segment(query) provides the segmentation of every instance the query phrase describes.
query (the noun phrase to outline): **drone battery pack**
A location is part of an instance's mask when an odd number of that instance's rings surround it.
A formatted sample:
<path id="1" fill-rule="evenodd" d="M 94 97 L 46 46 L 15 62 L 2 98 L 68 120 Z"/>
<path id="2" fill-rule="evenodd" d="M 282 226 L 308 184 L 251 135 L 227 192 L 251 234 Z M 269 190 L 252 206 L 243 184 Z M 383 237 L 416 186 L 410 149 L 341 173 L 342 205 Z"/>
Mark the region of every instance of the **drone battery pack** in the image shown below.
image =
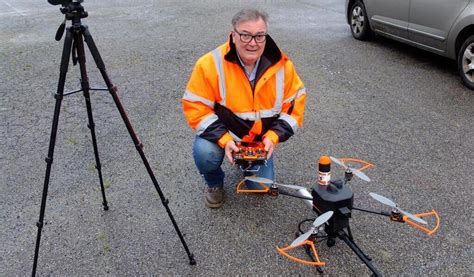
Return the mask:
<path id="1" fill-rule="evenodd" d="M 351 216 L 351 212 L 353 205 L 353 193 L 350 188 L 340 183 L 335 184 L 332 181 L 331 184 L 325 186 L 319 185 L 313 186 L 311 194 L 313 198 L 313 210 L 320 215 L 331 210 L 334 212 L 333 216 L 328 222 L 329 233 L 333 233 L 349 226 L 349 219 Z"/>

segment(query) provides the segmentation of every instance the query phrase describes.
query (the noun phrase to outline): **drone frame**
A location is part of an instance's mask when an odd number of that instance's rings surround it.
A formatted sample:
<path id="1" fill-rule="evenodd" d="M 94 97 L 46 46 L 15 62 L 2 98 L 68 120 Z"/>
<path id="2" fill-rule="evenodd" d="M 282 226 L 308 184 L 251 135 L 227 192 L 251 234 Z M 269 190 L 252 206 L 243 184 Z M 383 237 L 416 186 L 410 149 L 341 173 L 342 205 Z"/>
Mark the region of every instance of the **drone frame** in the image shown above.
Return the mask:
<path id="1" fill-rule="evenodd" d="M 308 239 L 297 245 L 294 246 L 290 246 L 292 245 L 282 248 L 276 247 L 277 251 L 284 256 L 296 262 L 306 265 L 319 266 L 317 267 L 325 266 L 326 263 L 321 261 L 318 254 L 315 244 L 312 240 Z M 297 258 L 289 254 L 288 251 L 301 247 L 302 246 L 307 247 L 309 246 L 314 256 L 316 261 L 309 261 Z"/>
<path id="2" fill-rule="evenodd" d="M 440 218 L 437 212 L 433 209 L 431 212 L 419 213 L 414 215 L 420 218 L 426 217 L 433 216 L 435 217 L 436 221 L 435 227 L 431 230 L 413 221 L 407 216 L 403 216 L 403 221 L 416 228 L 430 235 L 434 234 L 439 228 L 440 224 Z"/>
<path id="3" fill-rule="evenodd" d="M 361 171 L 375 167 L 376 166 L 366 161 L 359 159 L 346 157 L 344 158 L 338 158 L 338 160 L 339 160 L 346 164 L 349 162 L 353 162 L 362 164 L 363 166 L 357 169 Z"/>
<path id="4" fill-rule="evenodd" d="M 270 191 L 270 187 L 265 185 L 265 184 L 259 182 L 255 182 L 263 188 L 259 189 L 250 189 L 244 188 L 246 179 L 244 178 L 237 184 L 236 189 L 237 193 L 267 193 Z"/>
<path id="5" fill-rule="evenodd" d="M 306 265 L 316 266 L 317 270 L 322 273 L 321 267 L 326 265 L 326 262 L 321 261 L 315 244 L 317 237 L 314 233 L 309 238 L 298 244 L 293 246 L 289 246 L 281 248 L 277 246 L 276 249 L 282 255 L 295 262 Z M 413 215 L 420 218 L 425 217 L 435 217 L 435 226 L 431 229 L 427 228 L 412 220 L 407 216 L 401 214 L 395 210 L 390 213 L 386 212 L 379 212 L 353 207 L 351 209 L 369 213 L 383 215 L 389 217 L 391 221 L 401 222 L 405 222 L 409 225 L 430 235 L 434 234 L 439 229 L 440 223 L 440 218 L 438 214 L 434 209 L 430 212 L 419 213 Z M 243 178 L 236 186 L 237 193 L 267 193 L 272 196 L 277 196 L 280 194 L 307 200 L 313 199 L 311 198 L 291 193 L 280 189 L 277 183 L 271 181 L 271 185 L 264 182 L 253 181 L 260 185 L 262 189 L 246 189 L 244 185 L 247 178 Z M 347 233 L 343 230 L 339 230 L 336 236 L 345 242 L 351 248 L 377 277 L 379 274 L 375 267 L 371 264 L 371 258 L 366 255 L 354 242 L 350 230 L 350 226 Z M 358 163 L 362 165 L 358 170 L 362 171 L 376 166 L 366 161 L 354 158 L 339 158 L 344 164 L 351 163 Z M 300 247 L 304 247 L 311 261 L 292 256 L 289 252 Z M 352 176 L 351 172 L 346 170 L 344 185 L 351 180 Z M 334 245 L 335 241 L 330 245 L 328 240 L 328 247 Z M 328 239 L 335 239 L 326 237 Z"/>

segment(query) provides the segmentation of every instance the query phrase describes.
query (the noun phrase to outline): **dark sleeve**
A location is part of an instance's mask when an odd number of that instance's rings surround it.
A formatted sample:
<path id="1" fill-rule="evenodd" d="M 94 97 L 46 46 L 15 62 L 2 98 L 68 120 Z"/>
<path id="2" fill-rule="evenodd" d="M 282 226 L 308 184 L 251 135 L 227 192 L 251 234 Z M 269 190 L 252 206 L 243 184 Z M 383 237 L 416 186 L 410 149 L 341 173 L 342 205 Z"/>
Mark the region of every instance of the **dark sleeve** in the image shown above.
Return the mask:
<path id="1" fill-rule="evenodd" d="M 278 136 L 279 138 L 279 142 L 283 142 L 289 139 L 294 134 L 293 130 L 289 124 L 285 121 L 280 119 L 278 119 L 274 121 L 270 127 L 270 130 L 274 131 Z"/>
<path id="2" fill-rule="evenodd" d="M 212 142 L 217 143 L 217 142 L 228 130 L 226 126 L 224 125 L 220 119 L 217 119 L 217 120 L 207 127 L 204 132 L 199 135 L 200 137 Z"/>

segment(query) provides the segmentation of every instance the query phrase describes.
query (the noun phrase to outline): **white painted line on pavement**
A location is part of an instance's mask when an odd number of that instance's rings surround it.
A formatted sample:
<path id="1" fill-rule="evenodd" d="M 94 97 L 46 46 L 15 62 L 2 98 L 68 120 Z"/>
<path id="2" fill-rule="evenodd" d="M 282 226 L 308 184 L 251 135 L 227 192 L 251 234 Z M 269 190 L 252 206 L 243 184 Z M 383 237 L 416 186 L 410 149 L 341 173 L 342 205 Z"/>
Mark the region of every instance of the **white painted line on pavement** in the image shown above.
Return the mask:
<path id="1" fill-rule="evenodd" d="M 25 16 L 28 14 L 16 8 L 6 1 L 4 0 L 1 1 L 12 9 L 15 10 L 13 11 L 23 16 Z"/>
<path id="2" fill-rule="evenodd" d="M 9 11 L 11 12 L 0 12 L 0 16 L 7 15 L 14 15 L 12 14 L 18 15 L 18 13 L 14 11 Z"/>

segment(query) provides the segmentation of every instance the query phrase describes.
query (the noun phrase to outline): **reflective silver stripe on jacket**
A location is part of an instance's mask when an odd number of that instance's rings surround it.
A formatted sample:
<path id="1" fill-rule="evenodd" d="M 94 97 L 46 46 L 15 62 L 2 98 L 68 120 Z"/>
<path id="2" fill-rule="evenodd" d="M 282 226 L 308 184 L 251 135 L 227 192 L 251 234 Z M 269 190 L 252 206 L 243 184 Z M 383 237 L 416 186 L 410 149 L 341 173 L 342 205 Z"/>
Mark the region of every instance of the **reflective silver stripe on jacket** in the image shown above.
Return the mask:
<path id="1" fill-rule="evenodd" d="M 279 114 L 280 112 L 280 110 L 276 110 L 270 109 L 272 110 L 262 110 L 255 112 L 233 113 L 240 118 L 245 120 L 249 120 L 254 121 L 263 118 L 269 118 Z"/>
<path id="2" fill-rule="evenodd" d="M 276 74 L 276 98 L 274 106 L 272 109 L 273 110 L 275 114 L 277 114 L 281 111 L 284 93 L 284 78 L 285 74 L 284 69 L 284 65 Z"/>
<path id="3" fill-rule="evenodd" d="M 284 100 L 283 103 L 288 103 L 295 100 L 296 99 L 302 95 L 306 94 L 306 91 L 304 87 L 299 90 L 293 95 L 289 97 L 290 98 Z"/>
<path id="4" fill-rule="evenodd" d="M 207 99 L 203 97 L 197 95 L 188 90 L 186 90 L 184 95 L 183 98 L 185 100 L 192 102 L 200 102 L 210 107 L 210 108 L 214 108 L 214 102 Z"/>
<path id="5" fill-rule="evenodd" d="M 212 52 L 214 59 L 214 61 L 219 78 L 219 90 L 221 98 L 222 99 L 220 103 L 221 105 L 225 106 L 226 102 L 226 93 L 225 78 L 223 65 L 223 61 L 220 49 L 216 47 Z"/>
<path id="6" fill-rule="evenodd" d="M 207 128 L 209 126 L 217 120 L 219 120 L 218 119 L 217 115 L 213 114 L 210 115 L 206 117 L 202 120 L 201 121 L 196 128 L 196 134 L 199 135 L 203 133 Z"/>
<path id="7" fill-rule="evenodd" d="M 281 113 L 279 119 L 283 120 L 288 123 L 291 127 L 294 133 L 296 133 L 297 129 L 298 129 L 298 125 L 296 119 L 295 119 L 289 115 L 285 113 Z"/>

